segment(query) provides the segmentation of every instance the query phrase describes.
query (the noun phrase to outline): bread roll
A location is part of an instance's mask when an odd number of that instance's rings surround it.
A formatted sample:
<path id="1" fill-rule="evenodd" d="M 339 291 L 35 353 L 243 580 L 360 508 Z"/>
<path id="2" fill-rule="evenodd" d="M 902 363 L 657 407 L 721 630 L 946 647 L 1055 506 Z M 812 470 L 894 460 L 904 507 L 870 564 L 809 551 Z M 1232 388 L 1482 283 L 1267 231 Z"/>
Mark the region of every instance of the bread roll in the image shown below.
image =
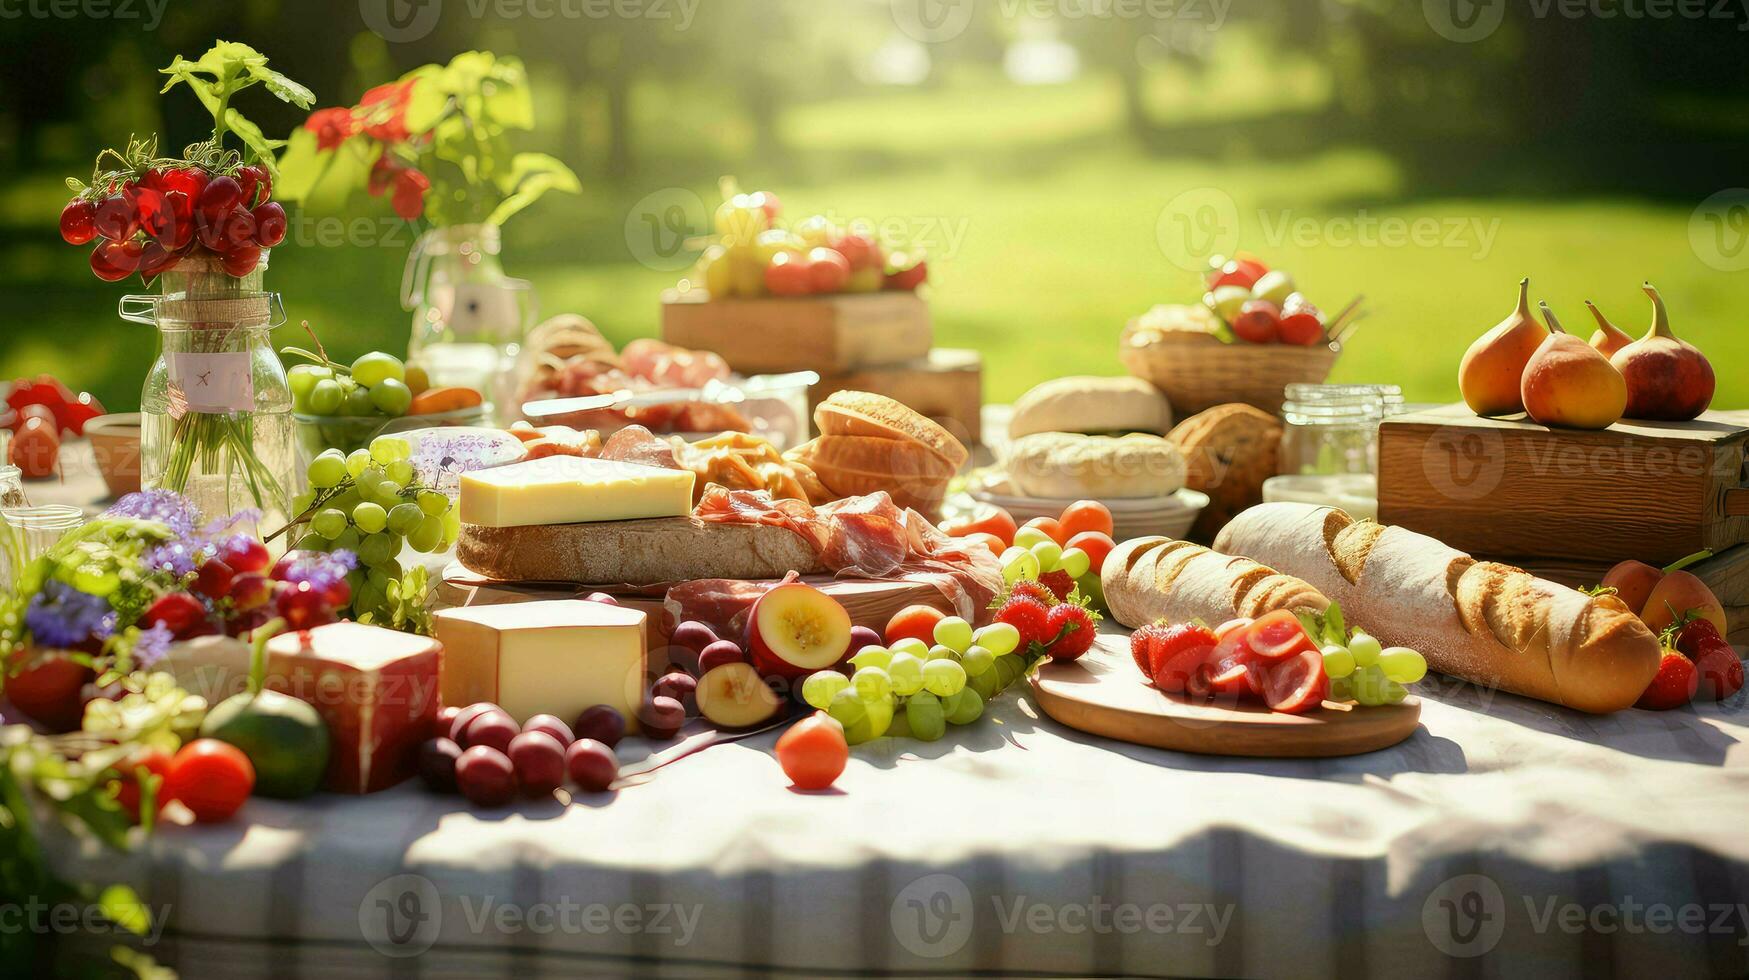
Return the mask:
<path id="1" fill-rule="evenodd" d="M 1277 609 L 1323 611 L 1330 600 L 1306 582 L 1274 571 L 1247 558 L 1231 557 L 1185 541 L 1155 536 L 1128 540 L 1109 553 L 1101 573 L 1101 584 L 1109 611 L 1119 623 L 1134 628 L 1160 620 L 1177 623 L 1199 619 L 1212 628 L 1234 618 L 1256 618 Z"/>
<path id="2" fill-rule="evenodd" d="M 1088 498 L 1103 499 L 1170 496 L 1186 484 L 1186 461 L 1181 451 L 1162 437 L 1137 433 L 1119 437 L 1085 435 L 1073 433 L 1045 432 L 1025 436 L 1011 443 L 1003 466 L 1011 486 L 1023 496 L 1066 499 Z"/>
<path id="3" fill-rule="evenodd" d="M 967 450 L 952 434 L 935 422 L 891 398 L 867 392 L 844 390 L 832 394 L 815 408 L 816 425 L 823 435 L 856 436 L 916 442 L 932 452 L 956 472 L 970 458 Z"/>
<path id="4" fill-rule="evenodd" d="M 1037 432 L 1116 433 L 1137 431 L 1163 435 L 1171 429 L 1173 418 L 1171 407 L 1165 395 L 1148 382 L 1134 377 L 1070 376 L 1047 381 L 1026 392 L 1014 404 L 1009 425 L 1009 436 L 1016 439 Z"/>
<path id="5" fill-rule="evenodd" d="M 1220 534 L 1216 547 L 1260 560 L 1307 579 L 1340 604 L 1349 623 L 1363 628 L 1384 643 L 1421 650 L 1434 671 L 1588 712 L 1605 713 L 1633 705 L 1656 674 L 1661 654 L 1658 640 L 1639 618 L 1614 596 L 1592 597 L 1503 564 L 1479 561 L 1429 537 L 1403 528 L 1356 521 L 1340 510 L 1305 504 L 1271 502 L 1238 515 Z"/>

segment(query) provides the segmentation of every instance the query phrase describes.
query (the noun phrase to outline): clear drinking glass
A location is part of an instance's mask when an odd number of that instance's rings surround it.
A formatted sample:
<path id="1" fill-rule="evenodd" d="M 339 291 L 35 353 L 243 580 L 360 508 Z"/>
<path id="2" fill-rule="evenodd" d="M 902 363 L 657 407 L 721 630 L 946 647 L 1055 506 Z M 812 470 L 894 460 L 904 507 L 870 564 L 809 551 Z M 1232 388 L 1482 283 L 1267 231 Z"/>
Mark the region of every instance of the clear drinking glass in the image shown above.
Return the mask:
<path id="1" fill-rule="evenodd" d="M 11 589 L 21 569 L 39 557 L 60 540 L 63 535 L 85 524 L 84 514 L 79 508 L 66 505 L 28 506 L 0 507 L 0 588 Z"/>

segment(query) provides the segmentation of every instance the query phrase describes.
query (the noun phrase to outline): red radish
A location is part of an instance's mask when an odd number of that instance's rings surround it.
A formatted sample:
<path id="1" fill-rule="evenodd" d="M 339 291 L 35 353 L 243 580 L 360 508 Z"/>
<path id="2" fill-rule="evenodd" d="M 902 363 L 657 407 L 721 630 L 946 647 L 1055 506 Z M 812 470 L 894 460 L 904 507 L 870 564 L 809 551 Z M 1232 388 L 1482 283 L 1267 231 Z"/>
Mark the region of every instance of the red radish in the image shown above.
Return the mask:
<path id="1" fill-rule="evenodd" d="M 1320 707 L 1328 689 L 1328 681 L 1323 667 L 1322 654 L 1317 649 L 1307 649 L 1287 659 L 1275 662 L 1263 667 L 1262 692 L 1265 701 L 1273 710 L 1288 713 L 1304 713 Z"/>
<path id="2" fill-rule="evenodd" d="M 1279 660 L 1315 646 L 1293 613 L 1286 610 L 1277 610 L 1266 615 L 1251 626 L 1246 636 L 1250 649 L 1259 656 L 1271 660 Z"/>

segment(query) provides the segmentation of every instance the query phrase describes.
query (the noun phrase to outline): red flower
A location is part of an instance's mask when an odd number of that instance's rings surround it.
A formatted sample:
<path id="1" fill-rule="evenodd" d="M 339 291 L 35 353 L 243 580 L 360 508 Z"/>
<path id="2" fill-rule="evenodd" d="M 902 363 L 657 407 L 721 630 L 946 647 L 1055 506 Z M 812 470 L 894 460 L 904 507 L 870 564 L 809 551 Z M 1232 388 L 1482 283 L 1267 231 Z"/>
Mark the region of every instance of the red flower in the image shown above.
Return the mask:
<path id="1" fill-rule="evenodd" d="M 358 131 L 358 126 L 351 109 L 339 107 L 319 109 L 312 113 L 306 121 L 303 127 L 316 135 L 319 150 L 332 150 Z"/>
<path id="2" fill-rule="evenodd" d="M 430 179 L 420 171 L 414 168 L 407 168 L 399 171 L 395 177 L 395 187 L 392 199 L 392 207 L 399 216 L 406 220 L 411 221 L 419 217 L 423 208 L 423 195 L 430 186 Z"/>
<path id="3" fill-rule="evenodd" d="M 367 190 L 371 196 L 381 196 L 394 184 L 397 173 L 403 169 L 403 165 L 385 150 L 373 163 L 368 175 Z"/>
<path id="4" fill-rule="evenodd" d="M 355 114 L 366 135 L 386 143 L 399 143 L 407 140 L 410 134 L 406 126 L 406 114 L 415 80 L 410 79 L 403 82 L 385 84 L 367 91 L 361 98 Z"/>

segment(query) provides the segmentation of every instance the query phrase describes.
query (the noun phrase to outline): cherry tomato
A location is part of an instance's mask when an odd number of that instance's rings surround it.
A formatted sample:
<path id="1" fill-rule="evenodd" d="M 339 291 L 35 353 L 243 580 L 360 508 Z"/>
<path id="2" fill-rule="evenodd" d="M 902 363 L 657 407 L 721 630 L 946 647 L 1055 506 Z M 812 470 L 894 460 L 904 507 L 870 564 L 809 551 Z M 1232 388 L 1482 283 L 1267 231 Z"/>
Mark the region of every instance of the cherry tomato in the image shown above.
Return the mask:
<path id="1" fill-rule="evenodd" d="M 851 271 L 850 264 L 843 254 L 832 248 L 813 248 L 808 254 L 809 277 L 814 293 L 833 293 L 841 291 L 848 282 Z"/>
<path id="2" fill-rule="evenodd" d="M 1111 537 L 1114 533 L 1113 519 L 1109 508 L 1095 500 L 1080 500 L 1067 507 L 1059 519 L 1063 532 L 1063 540 L 1085 531 L 1095 531 Z"/>
<path id="3" fill-rule="evenodd" d="M 94 248 L 89 259 L 91 270 L 100 279 L 107 282 L 115 282 L 124 279 L 135 271 L 140 262 L 143 246 L 137 240 L 115 241 L 106 239 Z"/>
<path id="4" fill-rule="evenodd" d="M 1115 541 L 1110 535 L 1096 531 L 1083 531 L 1070 537 L 1065 545 L 1065 549 L 1078 548 L 1086 552 L 1090 559 L 1090 571 L 1095 574 L 1100 573 L 1109 554 L 1115 547 Z"/>
<path id="5" fill-rule="evenodd" d="M 770 293 L 780 296 L 793 296 L 806 295 L 812 292 L 812 286 L 809 263 L 797 254 L 788 252 L 779 252 L 772 259 L 765 272 L 765 283 Z"/>
<path id="6" fill-rule="evenodd" d="M 278 245 L 285 239 L 287 230 L 287 218 L 283 206 L 277 202 L 267 202 L 257 206 L 252 213 L 255 223 L 255 242 L 264 247 L 272 247 Z"/>
<path id="7" fill-rule="evenodd" d="M 187 807 L 199 822 L 208 823 L 222 822 L 232 817 L 251 793 L 255 780 L 254 768 L 245 754 L 231 744 L 203 737 L 187 744 L 173 757 L 160 792 L 165 800 L 177 800 Z"/>
<path id="8" fill-rule="evenodd" d="M 930 606 L 918 604 L 906 607 L 894 615 L 888 623 L 883 635 L 889 645 L 903 638 L 912 637 L 922 640 L 925 644 L 933 644 L 933 639 L 935 624 L 945 617 L 940 610 Z"/>
<path id="9" fill-rule="evenodd" d="M 1040 529 L 1060 545 L 1067 541 L 1068 535 L 1063 533 L 1062 526 L 1058 520 L 1046 517 L 1039 517 L 1027 521 L 1023 526 Z"/>
<path id="10" fill-rule="evenodd" d="M 139 229 L 139 221 L 133 204 L 122 193 L 109 194 L 98 203 L 93 218 L 93 227 L 98 234 L 111 241 L 122 241 L 131 237 Z"/>
<path id="11" fill-rule="evenodd" d="M 149 776 L 155 776 L 160 778 L 155 799 L 156 810 L 161 810 L 166 801 L 163 784 L 172 764 L 172 756 L 162 748 L 144 748 L 116 765 L 118 777 L 109 783 L 118 804 L 136 824 L 140 819 L 140 804 L 142 796 L 142 781 Z"/>
<path id="12" fill-rule="evenodd" d="M 91 669 L 62 654 L 40 656 L 4 681 L 4 694 L 16 708 L 55 731 L 69 731 L 79 726 L 83 712 L 81 688 L 93 675 Z M 22 653 L 15 656 L 15 663 L 24 658 Z"/>
<path id="13" fill-rule="evenodd" d="M 946 521 L 941 526 L 941 530 L 952 536 L 966 536 L 976 533 L 988 533 L 998 538 L 1005 548 L 1012 545 L 1017 526 L 1012 516 L 1005 509 L 986 504 L 978 504 L 971 515 Z"/>
<path id="14" fill-rule="evenodd" d="M 781 767 L 797 788 L 805 790 L 821 790 L 830 787 L 843 771 L 848 761 L 848 746 L 841 726 L 821 711 L 793 725 L 776 743 L 776 754 Z"/>
<path id="15" fill-rule="evenodd" d="M 97 235 L 94 223 L 97 207 L 95 203 L 87 199 L 73 199 L 64 207 L 60 217 L 60 231 L 64 241 L 72 245 L 81 245 L 89 243 Z"/>
<path id="16" fill-rule="evenodd" d="M 11 464 L 17 467 L 26 479 L 43 479 L 54 475 L 57 467 L 60 442 L 58 427 L 54 421 L 35 416 L 24 419 L 10 445 L 9 456 Z"/>

